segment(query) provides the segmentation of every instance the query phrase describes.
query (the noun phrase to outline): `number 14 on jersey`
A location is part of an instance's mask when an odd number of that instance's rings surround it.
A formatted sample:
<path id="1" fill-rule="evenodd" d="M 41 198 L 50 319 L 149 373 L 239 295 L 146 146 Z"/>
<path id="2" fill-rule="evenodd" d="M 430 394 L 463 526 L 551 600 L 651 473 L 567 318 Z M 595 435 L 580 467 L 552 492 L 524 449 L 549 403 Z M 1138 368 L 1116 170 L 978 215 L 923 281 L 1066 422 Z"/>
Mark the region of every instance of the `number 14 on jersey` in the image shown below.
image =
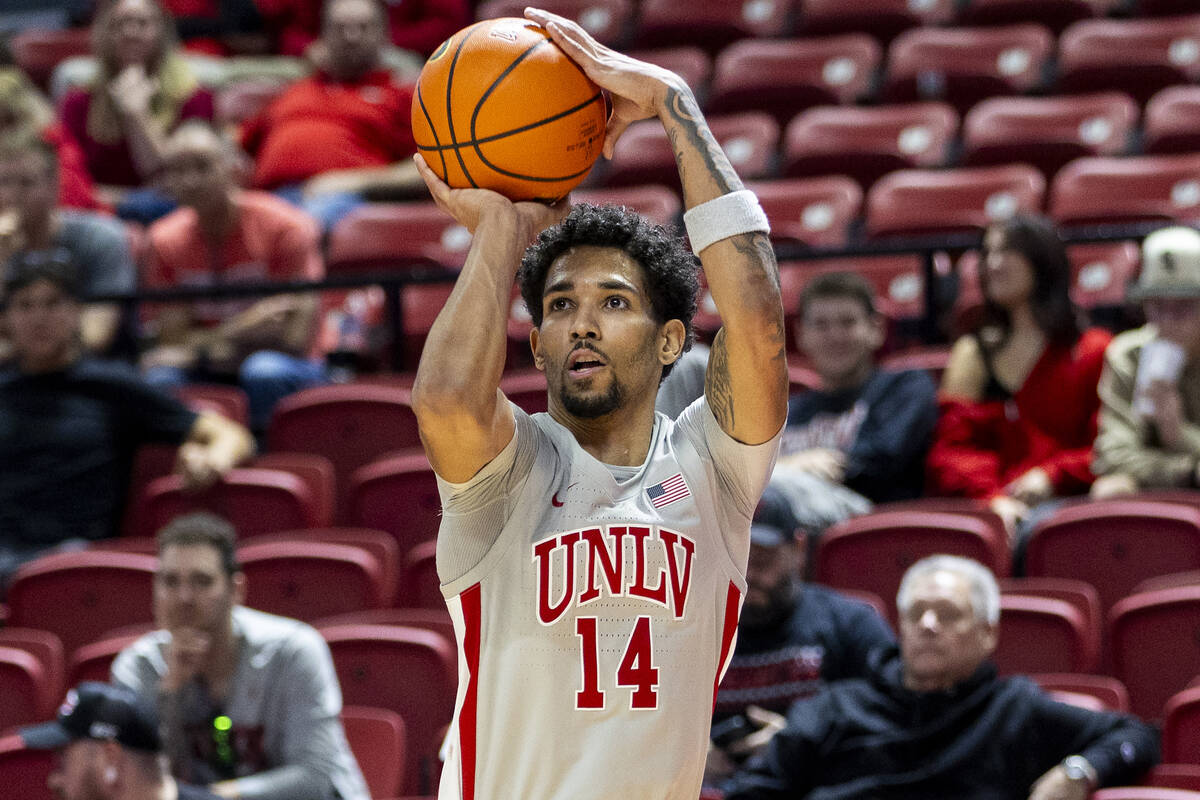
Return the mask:
<path id="1" fill-rule="evenodd" d="M 654 666 L 650 616 L 638 617 L 612 681 L 616 686 L 630 689 L 629 707 L 634 710 L 652 710 L 658 708 L 659 669 Z M 607 692 L 600 688 L 597 623 L 597 618 L 593 616 L 576 617 L 576 634 L 580 640 L 582 666 L 582 688 L 576 692 L 575 708 L 579 710 L 603 710 L 606 706 Z"/>

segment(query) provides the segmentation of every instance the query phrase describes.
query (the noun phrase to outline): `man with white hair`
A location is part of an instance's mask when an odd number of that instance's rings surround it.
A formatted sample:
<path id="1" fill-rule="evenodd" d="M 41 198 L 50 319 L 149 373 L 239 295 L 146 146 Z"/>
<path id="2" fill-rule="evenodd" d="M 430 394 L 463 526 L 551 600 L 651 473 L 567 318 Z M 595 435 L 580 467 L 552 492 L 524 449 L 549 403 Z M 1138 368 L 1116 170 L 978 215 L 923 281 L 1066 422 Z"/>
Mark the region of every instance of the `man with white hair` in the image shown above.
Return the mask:
<path id="1" fill-rule="evenodd" d="M 1130 298 L 1142 304 L 1148 324 L 1116 336 L 1106 349 L 1104 370 L 1099 383 L 1101 406 L 1098 435 L 1093 452 L 1093 470 L 1100 478 L 1092 485 L 1092 497 L 1110 497 L 1146 488 L 1200 488 L 1200 231 L 1176 225 L 1149 234 L 1142 244 L 1142 272 Z"/>
<path id="2" fill-rule="evenodd" d="M 999 592 L 993 575 L 977 561 L 939 554 L 917 562 L 905 573 L 896 602 L 900 612 L 899 649 L 881 652 L 871 677 L 829 684 L 822 693 L 793 705 L 785 728 L 774 737 L 766 753 L 728 783 L 725 800 L 765 800 L 779 798 L 817 800 L 955 798 L 983 800 L 1084 800 L 1095 787 L 1133 782 L 1159 759 L 1158 735 L 1150 726 L 1124 714 L 1093 711 L 1056 702 L 1025 678 L 999 678 L 989 658 L 996 647 L 999 616 Z"/>

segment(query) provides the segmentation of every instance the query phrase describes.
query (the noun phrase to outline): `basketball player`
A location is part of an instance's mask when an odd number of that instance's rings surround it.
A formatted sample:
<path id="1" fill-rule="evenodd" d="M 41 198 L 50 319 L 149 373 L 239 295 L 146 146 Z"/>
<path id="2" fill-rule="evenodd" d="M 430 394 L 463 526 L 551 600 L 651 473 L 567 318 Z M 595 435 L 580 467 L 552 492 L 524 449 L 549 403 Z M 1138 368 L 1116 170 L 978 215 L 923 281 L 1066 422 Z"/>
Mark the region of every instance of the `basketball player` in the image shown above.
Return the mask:
<path id="1" fill-rule="evenodd" d="M 677 75 L 603 48 L 567 19 L 528 10 L 615 103 L 604 152 L 631 121 L 652 116 L 661 120 L 673 143 L 685 194 L 688 232 L 725 325 L 712 344 L 704 394 L 674 421 L 653 412 L 658 384 L 689 344 L 698 288 L 695 261 L 678 240 L 624 209 L 556 206 L 516 203 L 485 189 L 450 190 L 419 160 L 418 165 L 437 203 L 475 234 L 466 264 L 428 339 L 412 394 L 423 441 L 438 478 L 445 512 L 438 539 L 437 564 L 460 647 L 459 689 L 439 798 L 554 800 L 695 800 L 700 790 L 715 690 L 733 642 L 744 583 L 751 515 L 774 461 L 787 402 L 782 306 L 767 222 L 753 194 L 746 192 L 702 118 L 692 93 Z M 547 374 L 549 413 L 527 416 L 498 390 L 504 360 L 510 288 L 517 271 L 535 326 L 530 337 L 535 364 Z"/>

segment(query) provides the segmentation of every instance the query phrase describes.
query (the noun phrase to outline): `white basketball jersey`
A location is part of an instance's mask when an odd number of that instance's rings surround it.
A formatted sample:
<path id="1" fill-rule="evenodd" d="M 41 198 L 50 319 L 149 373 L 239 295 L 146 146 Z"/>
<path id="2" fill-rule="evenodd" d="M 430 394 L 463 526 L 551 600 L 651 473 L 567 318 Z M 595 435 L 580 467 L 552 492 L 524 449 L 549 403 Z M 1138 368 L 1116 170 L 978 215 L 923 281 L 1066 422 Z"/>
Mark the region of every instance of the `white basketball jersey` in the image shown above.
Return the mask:
<path id="1" fill-rule="evenodd" d="M 658 414 L 649 455 L 640 467 L 607 466 L 583 451 L 570 432 L 542 413 L 530 418 L 517 408 L 517 433 L 508 447 L 466 485 L 442 484 L 444 515 L 439 534 L 439 569 L 459 643 L 459 687 L 439 798 L 450 800 L 695 800 L 700 790 L 716 686 L 732 650 L 744 584 L 750 518 L 774 461 L 778 439 L 755 447 L 741 445 L 721 431 L 704 400 L 698 400 L 674 422 Z M 492 543 L 480 559 L 464 562 L 460 545 L 472 539 Z"/>

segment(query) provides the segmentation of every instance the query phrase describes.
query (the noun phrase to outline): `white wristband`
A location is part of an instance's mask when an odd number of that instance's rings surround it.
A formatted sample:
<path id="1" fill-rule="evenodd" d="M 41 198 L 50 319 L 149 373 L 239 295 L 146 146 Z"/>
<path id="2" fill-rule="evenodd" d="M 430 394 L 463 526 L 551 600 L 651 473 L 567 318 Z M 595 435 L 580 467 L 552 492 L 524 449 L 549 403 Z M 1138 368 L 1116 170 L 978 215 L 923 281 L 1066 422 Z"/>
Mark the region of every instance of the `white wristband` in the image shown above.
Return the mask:
<path id="1" fill-rule="evenodd" d="M 711 244 L 730 237 L 751 232 L 770 232 L 769 222 L 753 191 L 744 189 L 717 197 L 688 210 L 683 214 L 684 223 L 693 251 L 697 256 Z"/>

